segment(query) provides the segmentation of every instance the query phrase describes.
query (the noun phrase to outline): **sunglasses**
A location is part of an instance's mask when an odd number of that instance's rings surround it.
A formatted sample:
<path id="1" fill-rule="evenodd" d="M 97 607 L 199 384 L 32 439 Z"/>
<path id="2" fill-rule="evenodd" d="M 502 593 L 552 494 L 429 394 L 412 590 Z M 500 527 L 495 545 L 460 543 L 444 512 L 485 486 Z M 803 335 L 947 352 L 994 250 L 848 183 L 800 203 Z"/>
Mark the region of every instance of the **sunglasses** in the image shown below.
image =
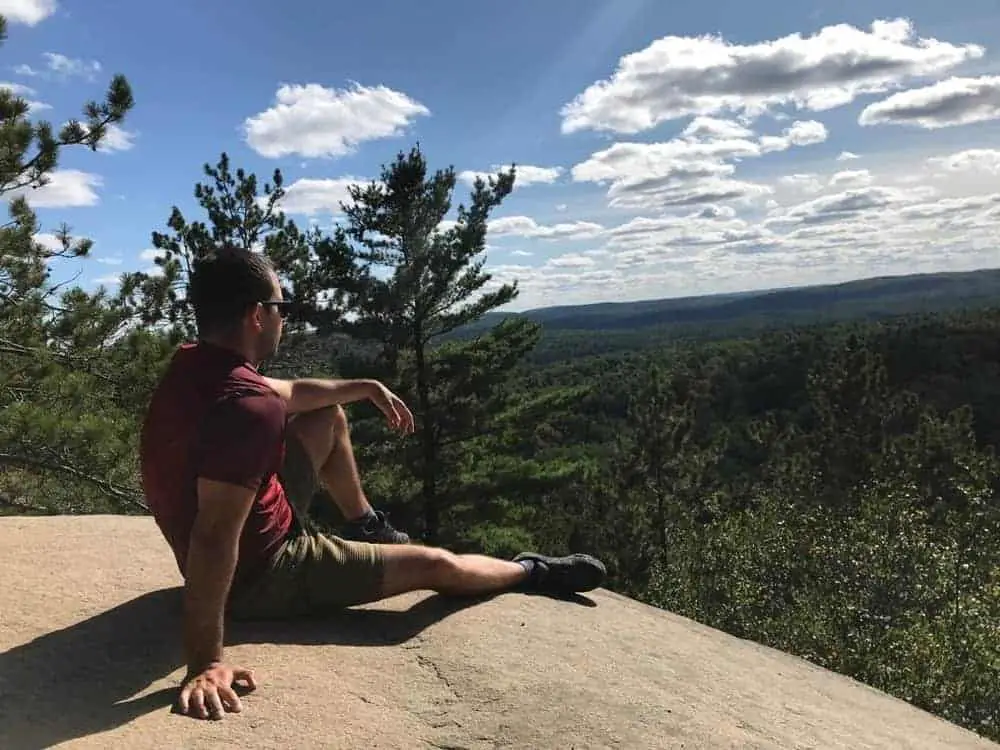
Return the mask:
<path id="1" fill-rule="evenodd" d="M 288 300 L 266 300 L 259 303 L 263 306 L 271 306 L 276 308 L 282 319 L 287 318 L 292 308 L 293 302 Z"/>

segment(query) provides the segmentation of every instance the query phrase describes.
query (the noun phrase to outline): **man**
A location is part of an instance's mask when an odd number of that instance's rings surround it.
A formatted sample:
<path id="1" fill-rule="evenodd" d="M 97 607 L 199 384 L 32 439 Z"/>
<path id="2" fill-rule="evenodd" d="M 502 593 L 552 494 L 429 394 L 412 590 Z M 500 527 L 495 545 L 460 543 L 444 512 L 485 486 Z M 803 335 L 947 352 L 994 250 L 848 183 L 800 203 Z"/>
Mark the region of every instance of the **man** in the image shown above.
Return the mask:
<path id="1" fill-rule="evenodd" d="M 257 365 L 277 351 L 287 307 L 275 271 L 263 254 L 226 247 L 196 264 L 189 290 L 199 334 L 197 342 L 180 346 L 152 397 L 143 427 L 140 448 L 143 486 L 149 507 L 174 556 L 184 581 L 183 641 L 188 671 L 178 699 L 179 711 L 201 718 L 222 718 L 225 711 L 241 711 L 241 702 L 232 687 L 235 680 L 256 687 L 252 671 L 228 665 L 223 661 L 223 623 L 226 612 L 234 618 L 279 618 L 319 613 L 421 589 L 462 596 L 507 591 L 565 593 L 591 590 L 603 583 L 605 567 L 586 554 L 555 558 L 526 552 L 509 561 L 411 544 L 371 507 L 361 487 L 342 404 L 370 399 L 400 433 L 412 433 L 415 420 L 404 402 L 375 380 L 278 380 L 260 376 Z M 316 533 L 307 517 L 308 503 L 319 483 L 324 484 L 348 520 L 342 537 Z"/>

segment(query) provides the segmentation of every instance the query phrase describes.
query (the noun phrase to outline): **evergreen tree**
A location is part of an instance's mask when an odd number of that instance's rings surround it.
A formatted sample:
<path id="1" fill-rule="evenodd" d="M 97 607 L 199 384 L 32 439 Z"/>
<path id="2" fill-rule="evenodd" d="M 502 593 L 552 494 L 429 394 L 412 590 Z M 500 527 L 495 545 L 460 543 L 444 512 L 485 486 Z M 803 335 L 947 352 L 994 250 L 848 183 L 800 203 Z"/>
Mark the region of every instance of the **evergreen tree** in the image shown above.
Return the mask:
<path id="1" fill-rule="evenodd" d="M 120 381 L 106 360 L 109 352 L 123 345 L 120 311 L 103 288 L 92 294 L 53 279 L 50 263 L 53 259 L 85 259 L 93 244 L 87 239 L 74 239 L 65 225 L 56 232 L 61 246 L 49 249 L 35 239 L 41 227 L 29 204 L 31 191 L 47 185 L 64 147 L 81 146 L 96 150 L 112 125 L 122 122 L 134 104 L 131 89 L 124 75 L 113 76 L 103 102 L 86 102 L 82 118 L 73 118 L 58 128 L 48 121 L 31 121 L 28 103 L 7 87 L 0 90 L 0 194 L 8 198 L 9 221 L 0 228 L 0 435 L 0 504 L 64 509 L 92 507 L 110 501 L 113 506 L 140 507 L 123 461 L 130 425 L 117 408 Z M 0 40 L 6 40 L 6 21 L 0 17 Z"/>
<path id="2" fill-rule="evenodd" d="M 290 336 L 311 326 L 327 332 L 339 319 L 340 311 L 335 294 L 320 304 L 319 291 L 331 288 L 330 276 L 343 268 L 343 261 L 333 256 L 335 248 L 317 227 L 303 232 L 280 208 L 280 202 L 286 194 L 280 169 L 273 172 L 272 183 L 264 183 L 261 194 L 256 175 L 241 168 L 231 169 L 229 156 L 224 151 L 215 166 L 204 164 L 203 171 L 209 182 L 195 184 L 194 195 L 208 220 L 189 221 L 175 205 L 166 223 L 170 233 L 152 232 L 152 245 L 160 252 L 154 261 L 161 270 L 160 274 L 132 273 L 123 277 L 122 294 L 141 323 L 170 328 L 181 338 L 193 339 L 196 334 L 193 309 L 188 305 L 186 293 L 190 274 L 196 261 L 218 247 L 229 245 L 265 253 L 274 263 L 286 295 L 299 303 L 290 316 L 285 329 Z"/>
<path id="3" fill-rule="evenodd" d="M 403 449 L 402 456 L 409 477 L 399 476 L 403 483 L 417 482 L 424 539 L 437 543 L 447 499 L 458 494 L 460 454 L 465 442 L 488 431 L 505 376 L 537 342 L 538 326 L 524 320 L 504 321 L 488 335 L 469 341 L 447 336 L 517 298 L 517 283 L 496 285 L 484 268 L 488 218 L 514 188 L 515 168 L 473 183 L 469 204 L 458 204 L 454 223 L 446 224 L 457 179 L 453 167 L 431 173 L 418 145 L 382 168 L 380 179 L 350 187 L 343 222 L 332 235 L 335 259 L 348 258 L 349 268 L 341 270 L 336 287 L 344 293 L 343 304 L 352 314 L 341 327 L 355 338 L 378 343 L 378 361 L 364 364 L 393 383 L 414 409 L 420 428 L 412 449 Z"/>

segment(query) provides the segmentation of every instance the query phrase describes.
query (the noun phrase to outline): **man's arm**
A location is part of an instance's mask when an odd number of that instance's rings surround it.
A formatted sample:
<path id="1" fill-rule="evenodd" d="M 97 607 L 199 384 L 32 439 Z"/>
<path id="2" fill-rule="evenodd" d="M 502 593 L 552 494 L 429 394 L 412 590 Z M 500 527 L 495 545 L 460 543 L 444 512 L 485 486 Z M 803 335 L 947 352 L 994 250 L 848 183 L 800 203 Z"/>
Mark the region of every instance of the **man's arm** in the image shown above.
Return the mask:
<path id="1" fill-rule="evenodd" d="M 373 398 L 380 391 L 380 385 L 377 381 L 368 379 L 320 379 L 306 378 L 287 380 L 264 378 L 269 387 L 281 396 L 289 413 L 307 412 L 332 406 L 352 403 Z"/>
<path id="2" fill-rule="evenodd" d="M 223 661 L 223 626 L 225 605 L 237 563 L 240 534 L 255 497 L 254 491 L 242 486 L 200 478 L 197 485 L 199 506 L 190 540 L 186 569 L 186 580 L 184 601 L 183 640 L 189 674 L 197 675 L 212 665 Z"/>

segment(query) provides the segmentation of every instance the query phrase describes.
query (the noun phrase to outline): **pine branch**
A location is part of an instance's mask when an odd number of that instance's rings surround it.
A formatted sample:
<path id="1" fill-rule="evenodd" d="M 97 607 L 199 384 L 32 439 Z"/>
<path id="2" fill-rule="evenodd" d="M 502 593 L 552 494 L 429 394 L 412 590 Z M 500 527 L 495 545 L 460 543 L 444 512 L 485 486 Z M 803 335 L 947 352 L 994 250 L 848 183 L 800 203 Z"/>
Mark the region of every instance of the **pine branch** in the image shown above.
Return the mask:
<path id="1" fill-rule="evenodd" d="M 95 486 L 111 498 L 129 507 L 149 513 L 149 508 L 141 500 L 126 489 L 106 480 L 88 473 L 72 465 L 64 456 L 60 456 L 53 451 L 47 451 L 53 455 L 49 460 L 39 457 L 32 457 L 8 453 L 0 453 L 0 466 L 11 466 L 39 471 L 45 471 L 63 475 L 86 482 Z"/>
<path id="2" fill-rule="evenodd" d="M 42 514 L 51 514 L 50 509 L 39 506 L 5 495 L 4 493 L 0 493 L 0 507 L 10 508 L 21 511 L 27 511 Z"/>

